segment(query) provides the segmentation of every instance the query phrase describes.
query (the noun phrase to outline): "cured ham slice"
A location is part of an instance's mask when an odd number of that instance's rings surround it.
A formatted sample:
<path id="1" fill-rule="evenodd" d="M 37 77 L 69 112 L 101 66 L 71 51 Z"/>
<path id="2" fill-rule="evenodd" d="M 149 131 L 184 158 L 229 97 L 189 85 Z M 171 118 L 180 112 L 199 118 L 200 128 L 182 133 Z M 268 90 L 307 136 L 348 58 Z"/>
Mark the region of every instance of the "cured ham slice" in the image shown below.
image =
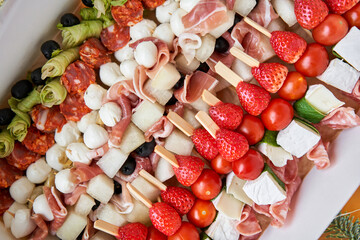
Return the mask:
<path id="1" fill-rule="evenodd" d="M 184 104 L 180 102 L 177 101 L 174 105 L 171 105 L 165 106 L 165 111 L 167 114 L 171 111 L 175 112 L 176 113 L 180 116 L 182 117 L 184 114 Z"/>
<path id="2" fill-rule="evenodd" d="M 95 233 L 94 224 L 89 218 L 87 220 L 87 224 L 85 228 L 82 236 L 82 240 L 87 240 L 91 239 L 91 238 Z"/>
<path id="3" fill-rule="evenodd" d="M 72 172 L 77 178 L 78 183 L 81 183 L 86 182 L 90 180 L 98 175 L 103 173 L 103 171 L 101 169 L 95 162 L 90 165 L 87 165 L 79 162 L 75 162 L 74 165 L 74 166 L 71 170 Z"/>
<path id="4" fill-rule="evenodd" d="M 359 101 L 360 101 L 360 79 L 356 84 L 353 90 L 351 95 L 350 96 L 355 99 Z"/>
<path id="5" fill-rule="evenodd" d="M 107 153 L 107 152 L 110 148 L 108 144 L 109 143 L 107 143 L 100 147 L 101 148 L 91 150 L 88 152 L 86 154 L 89 159 L 93 159 L 101 157 Z"/>
<path id="6" fill-rule="evenodd" d="M 266 28 L 268 27 L 271 22 L 279 17 L 275 12 L 269 0 L 260 0 L 258 4 L 254 10 L 247 16 L 262 26 Z"/>
<path id="7" fill-rule="evenodd" d="M 155 139 L 160 138 L 167 138 L 172 132 L 174 128 L 173 124 L 168 120 L 166 116 L 163 116 L 145 132 L 144 137 L 145 135 L 145 141 L 150 142 L 154 136 Z"/>
<path id="8" fill-rule="evenodd" d="M 293 157 L 293 160 L 289 161 L 288 161 L 286 165 L 282 167 L 277 167 L 269 160 L 268 159 L 267 163 L 274 172 L 279 179 L 286 184 L 292 183 L 296 178 L 298 173 L 298 165 L 299 159 L 298 159 L 295 157 Z"/>
<path id="9" fill-rule="evenodd" d="M 118 195 L 115 194 L 110 200 L 110 202 L 114 204 L 114 206 L 118 209 L 119 213 L 124 214 L 130 214 L 132 211 L 134 207 L 133 201 L 129 191 L 128 190 L 126 186 L 126 182 L 117 177 L 115 177 L 115 181 L 116 181 L 121 184 L 122 188 L 122 193 Z"/>
<path id="10" fill-rule="evenodd" d="M 325 143 L 325 145 L 321 139 L 306 155 L 309 160 L 314 161 L 314 163 L 317 169 L 319 169 L 319 170 L 328 168 L 330 165 L 330 161 L 329 156 L 327 151 L 329 146 L 329 143 Z"/>
<path id="11" fill-rule="evenodd" d="M 41 155 L 45 155 L 48 149 L 54 145 L 55 143 L 54 137 L 54 133 L 49 133 L 41 132 L 33 125 L 28 128 L 28 132 L 25 138 L 22 143 L 24 144 L 26 148 L 33 152 L 37 153 Z"/>
<path id="12" fill-rule="evenodd" d="M 161 157 L 156 153 L 154 152 L 149 155 L 149 159 L 151 163 L 153 171 L 155 172 L 156 170 Z M 160 146 L 164 146 L 165 145 L 165 141 L 159 139 L 155 139 L 156 144 Z"/>
<path id="13" fill-rule="evenodd" d="M 49 205 L 54 217 L 54 219 L 50 224 L 50 233 L 55 236 L 56 231 L 61 227 L 65 220 L 68 212 L 67 211 L 66 207 L 64 206 L 63 202 L 60 198 L 59 194 L 55 188 L 56 187 L 51 187 L 51 190 L 49 187 L 45 186 L 43 188 L 44 193 Z"/>
<path id="14" fill-rule="evenodd" d="M 236 228 L 239 233 L 244 236 L 252 236 L 261 232 L 262 230 L 258 220 L 257 219 L 254 211 L 250 206 L 246 205 L 243 210 L 240 221 L 239 222 Z"/>
<path id="15" fill-rule="evenodd" d="M 145 82 L 146 83 L 149 79 L 147 73 L 146 75 L 146 70 L 144 66 L 138 66 L 135 71 L 133 81 L 132 80 L 133 89 L 136 91 L 134 92 L 139 98 L 144 99 L 145 99 L 151 102 L 155 102 L 156 100 L 154 96 L 153 96 L 144 89 Z"/>
<path id="16" fill-rule="evenodd" d="M 87 185 L 87 184 L 82 183 L 84 184 L 79 184 L 72 193 L 64 194 L 64 201 L 66 205 L 73 206 L 78 200 L 83 193 L 86 193 Z"/>
<path id="17" fill-rule="evenodd" d="M 60 107 L 56 105 L 51 108 L 46 107 L 41 104 L 38 105 L 34 106 L 30 113 L 31 117 L 37 128 L 41 131 L 48 132 L 52 132 L 56 130 L 57 128 L 60 132 L 62 127 L 66 122 L 65 118 L 60 112 Z"/>
<path id="18" fill-rule="evenodd" d="M 4 159 L 0 159 L 0 188 L 7 188 L 11 186 L 13 182 L 14 182 L 18 179 L 23 175 L 23 172 L 17 168 L 7 163 L 8 162 Z"/>
<path id="19" fill-rule="evenodd" d="M 226 6 L 229 10 L 233 10 L 235 2 L 237 1 L 235 0 L 226 0 Z"/>
<path id="20" fill-rule="evenodd" d="M 135 154 L 132 154 L 132 157 L 134 157 L 136 161 L 136 167 L 134 171 L 131 175 L 125 175 L 120 172 L 122 171 L 119 171 L 116 175 L 118 178 L 126 182 L 131 182 L 136 178 L 139 176 L 139 172 L 143 169 L 147 171 L 147 172 L 151 172 L 153 171 L 151 163 L 148 157 L 140 157 Z"/>
<path id="21" fill-rule="evenodd" d="M 201 0 L 189 13 L 182 17 L 182 22 L 185 28 L 185 32 L 199 34 L 203 36 L 210 32 L 212 30 L 228 21 L 227 10 L 226 6 L 219 0 Z"/>
<path id="22" fill-rule="evenodd" d="M 41 157 L 40 155 L 29 150 L 23 145 L 19 142 L 15 142 L 14 148 L 12 152 L 9 156 L 6 157 L 7 162 L 11 165 L 21 170 L 26 170 L 28 166 L 37 160 Z"/>
<path id="23" fill-rule="evenodd" d="M 46 223 L 43 219 L 40 214 L 33 214 L 31 217 L 31 218 L 35 223 L 37 226 L 37 227 L 34 231 L 29 239 L 30 240 L 45 240 L 48 235 L 49 231 L 48 227 Z"/>
<path id="24" fill-rule="evenodd" d="M 12 205 L 14 201 L 11 196 L 8 188 L 4 189 L 0 189 L 0 215 L 1 217 L 8 208 Z"/>
<path id="25" fill-rule="evenodd" d="M 181 49 L 182 54 L 184 55 L 186 59 L 188 64 L 189 64 L 194 60 L 196 52 L 196 50 L 200 48 L 202 44 L 202 40 L 201 39 L 197 34 L 191 33 L 183 33 L 179 36 L 178 40 L 178 44 Z"/>
<path id="26" fill-rule="evenodd" d="M 334 110 L 324 118 L 322 120 L 320 123 L 322 125 L 327 126 L 333 129 L 346 129 L 355 127 L 360 125 L 360 118 L 357 114 L 356 116 L 354 109 L 349 107 L 341 107 Z"/>

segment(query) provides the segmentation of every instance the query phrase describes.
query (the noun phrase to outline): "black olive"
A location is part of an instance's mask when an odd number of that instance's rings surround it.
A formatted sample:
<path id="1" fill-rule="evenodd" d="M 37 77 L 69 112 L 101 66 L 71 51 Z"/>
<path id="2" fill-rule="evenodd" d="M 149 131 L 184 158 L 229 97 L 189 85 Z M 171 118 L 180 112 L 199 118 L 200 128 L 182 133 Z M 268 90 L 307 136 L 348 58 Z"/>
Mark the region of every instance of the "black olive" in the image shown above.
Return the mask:
<path id="1" fill-rule="evenodd" d="M 52 57 L 52 53 L 56 50 L 60 49 L 60 45 L 55 41 L 53 40 L 49 40 L 45 42 L 41 45 L 41 51 L 45 57 L 45 58 L 50 59 Z"/>
<path id="2" fill-rule="evenodd" d="M 82 2 L 85 6 L 89 7 L 93 7 L 94 5 L 92 0 L 82 0 Z"/>
<path id="3" fill-rule="evenodd" d="M 171 99 L 166 103 L 166 106 L 170 106 L 176 104 L 177 100 L 178 101 L 175 97 L 174 94 Z"/>
<path id="4" fill-rule="evenodd" d="M 234 22 L 233 26 L 229 29 L 228 30 L 229 33 L 231 33 L 235 25 L 240 22 L 243 18 L 242 16 L 236 13 L 235 15 Z"/>
<path id="5" fill-rule="evenodd" d="M 174 85 L 173 89 L 175 89 L 176 90 L 181 88 L 182 87 L 183 87 L 185 79 L 185 76 L 181 74 L 181 77 L 178 82 Z"/>
<path id="6" fill-rule="evenodd" d="M 207 73 L 209 70 L 210 69 L 206 62 L 202 62 L 204 63 L 201 63 L 197 70 Z"/>
<path id="7" fill-rule="evenodd" d="M 75 25 L 80 24 L 80 19 L 79 21 L 78 17 L 71 13 L 67 13 L 65 14 L 61 17 L 60 22 L 63 26 L 64 27 L 70 27 Z"/>
<path id="8" fill-rule="evenodd" d="M 0 109 L 0 125 L 2 126 L 10 124 L 10 123 L 15 115 L 15 113 L 9 108 L 3 108 L 5 109 Z"/>
<path id="9" fill-rule="evenodd" d="M 155 139 L 153 138 L 154 139 L 150 142 L 146 142 L 136 149 L 135 151 L 139 156 L 144 157 L 148 157 L 152 152 L 153 154 L 154 149 L 156 145 Z"/>
<path id="10" fill-rule="evenodd" d="M 114 194 L 116 194 L 117 195 L 122 193 L 122 188 L 121 184 L 116 181 L 114 181 Z"/>
<path id="11" fill-rule="evenodd" d="M 31 78 L 32 82 L 36 85 L 45 85 L 47 78 L 44 80 L 42 80 L 41 75 L 42 74 L 41 71 L 41 67 L 40 67 L 36 69 L 32 72 L 31 73 Z"/>
<path id="12" fill-rule="evenodd" d="M 12 96 L 18 99 L 21 99 L 27 97 L 29 93 L 33 90 L 33 86 L 31 82 L 27 80 L 20 80 L 22 81 L 18 81 L 11 89 L 11 92 Z"/>
<path id="13" fill-rule="evenodd" d="M 129 156 L 127 160 L 125 162 L 120 169 L 121 173 L 125 175 L 131 175 L 135 170 L 136 166 L 136 162 L 134 158 L 130 156 Z"/>
<path id="14" fill-rule="evenodd" d="M 93 200 L 95 200 L 95 204 L 92 208 L 93 212 L 94 211 L 100 206 L 100 201 L 99 201 L 95 199 Z"/>
<path id="15" fill-rule="evenodd" d="M 216 39 L 215 51 L 219 53 L 225 53 L 227 52 L 229 48 L 229 44 L 227 40 L 225 38 L 221 37 L 217 38 L 219 39 Z"/>

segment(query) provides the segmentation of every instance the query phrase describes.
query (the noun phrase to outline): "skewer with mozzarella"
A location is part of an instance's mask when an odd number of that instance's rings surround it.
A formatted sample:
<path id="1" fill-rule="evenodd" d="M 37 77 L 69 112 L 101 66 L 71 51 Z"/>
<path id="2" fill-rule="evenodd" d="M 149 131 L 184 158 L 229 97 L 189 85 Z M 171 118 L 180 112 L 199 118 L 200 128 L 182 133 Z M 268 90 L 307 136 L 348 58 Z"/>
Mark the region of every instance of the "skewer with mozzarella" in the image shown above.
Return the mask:
<path id="1" fill-rule="evenodd" d="M 65 169 L 60 171 L 55 175 L 55 183 L 56 189 L 57 189 L 61 192 L 66 194 L 67 193 L 72 193 L 75 189 L 77 185 L 77 178 L 75 174 L 70 171 L 72 170 L 69 169 Z"/>
<path id="2" fill-rule="evenodd" d="M 57 130 L 56 129 L 55 136 L 55 142 L 59 145 L 63 147 L 66 147 L 71 143 L 79 141 L 81 134 L 78 128 L 76 123 L 72 121 L 68 121 L 62 128 L 60 132 Z"/>
<path id="3" fill-rule="evenodd" d="M 30 182 L 37 184 L 39 184 L 45 182 L 52 168 L 47 164 L 44 158 L 41 158 L 34 163 L 33 163 L 28 167 L 26 171 L 26 175 Z"/>
<path id="4" fill-rule="evenodd" d="M 66 158 L 65 147 L 63 147 L 58 144 L 54 144 L 46 153 L 45 158 L 48 165 L 57 171 L 61 171 L 64 168 L 69 165 L 68 159 Z"/>
<path id="5" fill-rule="evenodd" d="M 35 214 L 40 214 L 45 221 L 52 221 L 54 218 L 53 214 L 46 198 L 44 194 L 42 194 L 35 198 L 33 205 L 33 210 Z"/>
<path id="6" fill-rule="evenodd" d="M 20 209 L 16 211 L 14 218 L 11 223 L 11 232 L 16 238 L 20 238 L 28 236 L 29 234 L 33 232 L 37 225 L 35 223 L 31 218 L 31 210 L 29 209 Z"/>
<path id="7" fill-rule="evenodd" d="M 98 110 L 101 108 L 102 104 L 102 100 L 104 97 L 106 93 L 106 89 L 97 84 L 91 84 L 87 89 L 85 92 L 84 97 L 84 99 L 86 106 L 93 110 Z M 100 69 L 100 73 L 102 71 L 106 71 L 106 68 L 105 65 L 102 65 Z M 105 85 L 107 83 L 103 81 Z M 107 82 L 110 84 L 110 81 Z M 110 66 L 111 65 L 107 65 L 106 66 Z"/>
<path id="8" fill-rule="evenodd" d="M 35 187 L 35 184 L 29 181 L 29 180 L 27 177 L 23 176 L 14 182 L 10 187 L 9 191 L 12 198 L 17 202 L 21 204 L 25 204 L 30 196 Z"/>
<path id="9" fill-rule="evenodd" d="M 154 21 L 147 19 L 143 19 L 143 20 L 133 26 L 130 27 L 130 36 L 133 42 L 147 37 L 151 37 L 157 25 Z"/>

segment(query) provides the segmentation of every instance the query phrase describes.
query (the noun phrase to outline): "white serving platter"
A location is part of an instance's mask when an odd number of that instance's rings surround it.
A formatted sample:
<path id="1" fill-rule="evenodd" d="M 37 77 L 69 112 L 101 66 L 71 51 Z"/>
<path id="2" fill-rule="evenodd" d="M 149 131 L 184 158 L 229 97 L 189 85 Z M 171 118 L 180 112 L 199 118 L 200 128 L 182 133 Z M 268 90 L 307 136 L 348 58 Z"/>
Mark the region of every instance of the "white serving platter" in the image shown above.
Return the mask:
<path id="1" fill-rule="evenodd" d="M 269 227 L 262 236 L 262 240 L 304 240 L 318 239 L 336 214 L 338 213 L 360 184 L 360 163 L 359 159 L 360 153 L 360 127 L 343 131 L 331 147 L 331 167 L 326 170 L 319 171 L 314 168 L 306 177 L 299 190 L 294 197 L 288 218 L 284 227 L 279 229 Z M 40 55 L 40 47 L 42 42 L 55 36 L 57 32 L 56 25 L 64 12 L 73 12 L 80 0 L 6 0 L 4 5 L 0 9 L 0 96 L 0 103 L 6 104 L 11 86 L 16 81 L 25 78 L 26 72 L 35 68 Z M 0 240 L 14 239 L 4 229 L 0 222 Z"/>

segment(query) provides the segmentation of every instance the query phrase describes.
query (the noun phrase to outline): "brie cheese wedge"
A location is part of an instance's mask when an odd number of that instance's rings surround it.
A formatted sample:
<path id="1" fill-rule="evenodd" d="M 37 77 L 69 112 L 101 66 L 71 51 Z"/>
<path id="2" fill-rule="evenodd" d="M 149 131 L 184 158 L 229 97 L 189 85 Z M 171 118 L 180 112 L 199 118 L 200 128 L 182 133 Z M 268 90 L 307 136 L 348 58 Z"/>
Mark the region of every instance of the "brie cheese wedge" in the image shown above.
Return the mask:
<path id="1" fill-rule="evenodd" d="M 272 145 L 265 143 L 260 143 L 257 147 L 259 151 L 269 158 L 273 164 L 277 167 L 282 167 L 286 165 L 288 160 L 292 160 L 294 158 L 293 157 L 290 153 L 286 151 L 281 147 L 272 146 Z"/>
<path id="2" fill-rule="evenodd" d="M 353 26 L 350 30 L 346 36 L 340 41 L 336 44 L 332 51 L 336 52 L 339 55 L 344 59 L 357 70 L 360 71 L 360 45 L 358 42 L 360 38 L 360 31 L 357 27 Z"/>
<path id="3" fill-rule="evenodd" d="M 234 173 L 235 172 L 232 172 L 228 174 L 226 178 L 226 191 L 228 194 L 232 194 L 235 198 L 251 206 L 252 206 L 253 202 L 246 194 L 243 189 L 244 184 L 245 186 L 246 181 L 237 177 Z"/>
<path id="4" fill-rule="evenodd" d="M 240 235 L 236 229 L 237 223 L 238 225 L 238 221 L 229 218 L 220 212 L 219 212 L 215 220 L 209 227 L 205 232 L 211 239 L 218 240 L 238 240 Z"/>
<path id="5" fill-rule="evenodd" d="M 222 190 L 218 196 L 214 199 L 212 201 L 216 209 L 220 212 L 227 216 L 228 218 L 236 220 L 240 220 L 241 218 L 242 211 L 245 204 L 237 199 L 232 195 L 231 194 L 227 194 L 225 190 Z"/>

